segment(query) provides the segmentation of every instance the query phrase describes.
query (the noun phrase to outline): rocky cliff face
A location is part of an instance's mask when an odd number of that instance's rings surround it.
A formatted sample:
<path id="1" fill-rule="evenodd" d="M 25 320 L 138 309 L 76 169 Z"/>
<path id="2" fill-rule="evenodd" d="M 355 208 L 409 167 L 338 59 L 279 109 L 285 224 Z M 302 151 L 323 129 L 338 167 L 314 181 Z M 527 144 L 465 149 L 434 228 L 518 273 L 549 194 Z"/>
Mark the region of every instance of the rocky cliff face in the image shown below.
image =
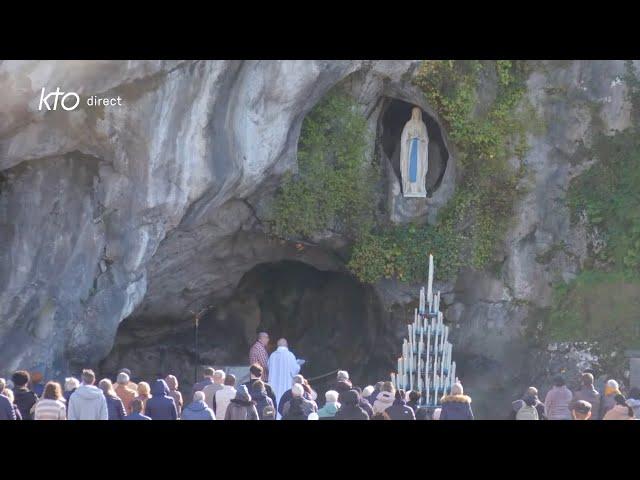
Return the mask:
<path id="1" fill-rule="evenodd" d="M 410 81 L 417 61 L 230 61 L 28 62 L 6 61 L 0 64 L 0 362 L 5 370 L 40 367 L 51 377 L 82 365 L 95 365 L 110 353 L 120 323 L 128 316 L 140 333 L 171 334 L 173 323 L 189 323 L 189 311 L 230 298 L 243 275 L 260 263 L 299 260 L 322 270 L 344 271 L 344 259 L 339 256 L 340 239 L 331 239 L 321 248 L 300 249 L 267 236 L 262 228 L 269 202 L 284 172 L 296 168 L 296 147 L 303 117 L 330 88 L 340 83 L 357 98 L 375 133 L 390 98 L 421 106 L 437 126 L 439 120 Z M 625 129 L 630 122 L 624 84 L 617 80 L 624 70 L 623 62 L 539 62 L 528 81 L 529 97 L 546 128 L 529 136 L 530 149 L 524 161 L 528 170 L 513 223 L 503 246 L 500 272 L 462 272 L 455 283 L 439 285 L 445 293 L 446 315 L 455 326 L 456 351 L 467 369 L 464 380 L 472 393 L 475 388 L 489 413 L 501 410 L 488 402 L 498 391 L 509 397 L 529 381 L 539 365 L 523 333 L 539 310 L 550 306 L 552 280 L 574 276 L 586 254 L 585 231 L 571 225 L 564 199 L 569 180 L 588 165 L 582 145 L 588 145 L 595 130 Z M 443 128 L 443 161 L 434 196 L 418 208 L 404 204 L 390 158 L 385 170 L 393 221 L 430 220 L 455 190 L 456 156 Z M 73 111 L 37 111 L 41 87 L 59 87 L 86 95 L 122 97 L 123 106 L 81 107 Z M 374 286 L 387 310 L 403 311 L 415 300 L 415 288 L 387 280 Z M 401 334 L 403 319 L 391 313 L 388 320 Z"/>

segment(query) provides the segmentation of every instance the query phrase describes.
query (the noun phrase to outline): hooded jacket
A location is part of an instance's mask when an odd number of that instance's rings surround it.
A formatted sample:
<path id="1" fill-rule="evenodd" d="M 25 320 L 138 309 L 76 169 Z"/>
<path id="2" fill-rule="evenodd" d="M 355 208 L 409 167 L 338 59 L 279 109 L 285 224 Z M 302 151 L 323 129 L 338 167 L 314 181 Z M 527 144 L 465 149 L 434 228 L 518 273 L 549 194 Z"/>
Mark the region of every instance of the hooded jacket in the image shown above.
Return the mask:
<path id="1" fill-rule="evenodd" d="M 264 419 L 264 410 L 267 406 L 275 410 L 273 400 L 269 397 L 265 391 L 252 390 L 251 392 L 252 398 L 255 404 L 259 419 L 262 420 Z"/>
<path id="2" fill-rule="evenodd" d="M 265 389 L 266 394 L 271 400 L 275 407 L 277 402 L 275 394 L 271 385 L 263 381 Z M 255 401 L 255 391 L 253 386 L 258 379 L 251 379 L 250 381 L 242 384 L 246 386 L 250 394 Z"/>
<path id="3" fill-rule="evenodd" d="M 68 412 L 68 420 L 108 420 L 108 409 L 106 399 L 101 389 L 91 385 L 80 385 L 70 397 Z"/>
<path id="4" fill-rule="evenodd" d="M 395 398 L 394 394 L 390 392 L 381 391 L 374 402 L 373 406 L 373 410 L 375 414 L 383 412 L 388 408 L 394 404 Z"/>
<path id="5" fill-rule="evenodd" d="M 183 409 L 182 413 L 181 420 L 215 420 L 216 418 L 214 413 L 212 409 L 208 407 L 204 401 L 200 401 L 196 402 L 194 401 Z"/>
<path id="6" fill-rule="evenodd" d="M 235 398 L 231 399 L 225 414 L 225 420 L 259 420 L 258 413 L 254 404 L 252 401 L 247 389 L 243 384 L 237 389 Z"/>
<path id="7" fill-rule="evenodd" d="M 354 390 L 349 390 L 351 391 L 344 392 L 339 395 L 340 408 L 334 417 L 335 420 L 369 420 L 369 416 L 358 404 L 358 393 Z"/>
<path id="8" fill-rule="evenodd" d="M 439 420 L 474 420 L 471 404 L 472 401 L 470 397 L 466 395 L 447 395 L 441 399 L 442 408 Z"/>
<path id="9" fill-rule="evenodd" d="M 385 410 L 389 416 L 391 420 L 415 420 L 415 414 L 412 408 L 407 406 L 405 400 L 401 399 L 395 399 L 393 404 Z"/>
<path id="10" fill-rule="evenodd" d="M 145 409 L 145 414 L 153 420 L 177 420 L 177 411 L 174 400 L 169 394 L 169 389 L 165 381 L 161 379 L 156 379 L 151 387 L 151 397 L 147 401 Z"/>
<path id="11" fill-rule="evenodd" d="M 22 387 L 16 387 L 14 390 L 14 404 L 17 405 L 23 420 L 32 420 L 33 418 L 31 411 L 32 408 L 38 400 L 37 395 L 32 391 L 26 388 Z"/>

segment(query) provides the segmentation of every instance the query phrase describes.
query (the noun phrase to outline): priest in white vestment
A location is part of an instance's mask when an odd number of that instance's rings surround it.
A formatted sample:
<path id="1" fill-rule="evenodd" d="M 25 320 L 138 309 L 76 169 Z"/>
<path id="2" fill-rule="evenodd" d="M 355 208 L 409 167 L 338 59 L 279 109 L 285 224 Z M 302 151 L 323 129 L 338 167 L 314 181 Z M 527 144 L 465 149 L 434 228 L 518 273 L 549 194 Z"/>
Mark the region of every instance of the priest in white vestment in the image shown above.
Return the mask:
<path id="1" fill-rule="evenodd" d="M 268 361 L 269 377 L 269 382 L 275 394 L 278 405 L 283 394 L 292 387 L 293 377 L 299 373 L 301 365 L 304 363 L 304 360 L 296 360 L 295 356 L 288 348 L 288 344 L 286 339 L 282 338 L 277 341 L 277 348 L 270 356 Z"/>

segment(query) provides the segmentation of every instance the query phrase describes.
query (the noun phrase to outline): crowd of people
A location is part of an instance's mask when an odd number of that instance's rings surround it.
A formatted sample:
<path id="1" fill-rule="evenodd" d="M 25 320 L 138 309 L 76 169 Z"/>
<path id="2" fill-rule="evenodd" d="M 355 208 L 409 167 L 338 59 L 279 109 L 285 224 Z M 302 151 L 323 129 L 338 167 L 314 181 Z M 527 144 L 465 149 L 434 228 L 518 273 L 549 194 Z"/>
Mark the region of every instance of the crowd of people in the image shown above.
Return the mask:
<path id="1" fill-rule="evenodd" d="M 203 379 L 195 384 L 186 405 L 176 376 L 170 374 L 151 383 L 141 381 L 136 384 L 131 379 L 131 371 L 125 368 L 119 371 L 114 383 L 108 378 L 101 379 L 96 385 L 96 374 L 90 369 L 83 370 L 80 380 L 72 377 L 66 379 L 63 386 L 52 380 L 43 385 L 41 373 L 32 374 L 23 370 L 14 372 L 9 382 L 0 378 L 0 420 L 293 420 L 474 420 L 472 402 L 460 383 L 453 384 L 449 394 L 442 396 L 439 408 L 432 409 L 421 405 L 421 392 L 396 389 L 391 381 L 383 381 L 362 388 L 353 384 L 347 371 L 339 370 L 331 387 L 324 395 L 324 402 L 320 401 L 315 390 L 299 371 L 304 361 L 298 360 L 289 350 L 285 339 L 278 340 L 276 350 L 269 356 L 266 349 L 270 337 L 262 331 L 250 351 L 249 381 L 237 385 L 235 375 L 209 367 L 204 369 Z M 529 387 L 522 398 L 513 402 L 510 418 L 517 420 L 627 420 L 640 418 L 640 391 L 631 388 L 627 399 L 622 393 L 616 380 L 609 379 L 602 394 L 595 389 L 593 373 L 585 372 L 581 378 L 581 387 L 574 392 L 569 389 L 562 377 L 557 377 L 542 403 L 535 387 Z"/>

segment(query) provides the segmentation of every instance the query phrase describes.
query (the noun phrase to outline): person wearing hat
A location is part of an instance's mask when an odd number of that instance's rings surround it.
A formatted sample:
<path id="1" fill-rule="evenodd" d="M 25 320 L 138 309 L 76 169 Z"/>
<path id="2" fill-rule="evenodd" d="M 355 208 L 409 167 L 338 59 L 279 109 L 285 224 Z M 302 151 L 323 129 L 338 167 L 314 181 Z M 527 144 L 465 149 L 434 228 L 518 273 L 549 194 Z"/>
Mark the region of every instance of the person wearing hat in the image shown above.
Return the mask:
<path id="1" fill-rule="evenodd" d="M 592 405 L 588 402 L 584 400 L 576 400 L 572 405 L 572 416 L 574 420 L 590 420 L 592 413 Z"/>
<path id="2" fill-rule="evenodd" d="M 244 384 L 237 387 L 235 398 L 231 399 L 226 411 L 224 419 L 227 420 L 259 420 L 258 413 L 246 386 Z"/>
<path id="3" fill-rule="evenodd" d="M 568 388 L 562 376 L 557 376 L 554 380 L 554 385 L 545 398 L 545 415 L 548 420 L 571 420 L 572 418 L 570 406 L 573 396 L 572 392 Z"/>
<path id="4" fill-rule="evenodd" d="M 455 383 L 451 388 L 451 392 L 449 395 L 445 395 L 441 400 L 442 408 L 439 420 L 474 420 L 474 416 L 471 407 L 472 398 L 464 394 L 462 383 Z"/>

